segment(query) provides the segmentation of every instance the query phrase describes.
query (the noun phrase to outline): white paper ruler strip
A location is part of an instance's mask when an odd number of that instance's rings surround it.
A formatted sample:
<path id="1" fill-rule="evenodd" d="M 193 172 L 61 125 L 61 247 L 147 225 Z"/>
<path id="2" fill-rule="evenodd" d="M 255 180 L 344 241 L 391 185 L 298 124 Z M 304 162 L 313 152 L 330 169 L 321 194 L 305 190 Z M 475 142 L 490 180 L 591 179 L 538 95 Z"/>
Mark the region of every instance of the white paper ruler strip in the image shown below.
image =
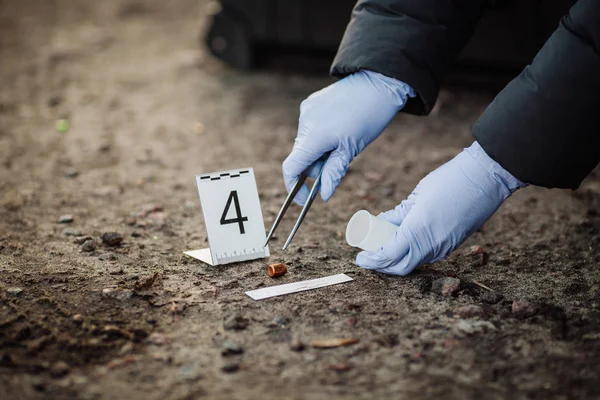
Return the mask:
<path id="1" fill-rule="evenodd" d="M 302 281 L 263 288 L 246 292 L 245 293 L 254 300 L 261 300 L 267 298 L 314 289 L 346 282 L 353 281 L 353 279 L 343 273 L 331 276 L 309 280 Z"/>

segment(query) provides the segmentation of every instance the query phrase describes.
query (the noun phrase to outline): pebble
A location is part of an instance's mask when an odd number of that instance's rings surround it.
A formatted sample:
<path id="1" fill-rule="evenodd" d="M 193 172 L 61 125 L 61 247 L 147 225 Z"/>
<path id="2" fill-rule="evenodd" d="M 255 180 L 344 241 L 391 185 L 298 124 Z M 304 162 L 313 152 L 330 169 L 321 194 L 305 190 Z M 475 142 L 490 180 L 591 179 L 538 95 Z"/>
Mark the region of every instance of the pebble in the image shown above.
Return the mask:
<path id="1" fill-rule="evenodd" d="M 381 173 L 370 171 L 368 171 L 364 173 L 364 177 L 369 181 L 378 182 L 382 180 L 383 179 L 383 175 Z"/>
<path id="2" fill-rule="evenodd" d="M 59 217 L 58 222 L 61 223 L 65 224 L 66 223 L 71 223 L 74 221 L 74 217 L 72 215 L 66 214 L 68 215 L 63 215 Z"/>
<path id="3" fill-rule="evenodd" d="M 72 241 L 76 244 L 82 244 L 87 241 L 93 239 L 91 236 L 87 235 L 80 235 L 82 236 L 78 236 Z"/>
<path id="4" fill-rule="evenodd" d="M 163 206 L 159 203 L 146 203 L 148 204 L 144 204 L 139 207 L 133 212 L 131 216 L 134 217 L 145 217 L 149 215 L 150 214 L 158 212 L 163 211 Z"/>
<path id="5" fill-rule="evenodd" d="M 459 279 L 450 277 L 443 277 L 445 278 L 440 278 L 436 280 L 432 283 L 431 291 L 440 294 L 444 296 L 450 296 L 456 293 L 459 289 L 461 283 Z"/>
<path id="6" fill-rule="evenodd" d="M 485 303 L 491 304 L 495 304 L 501 301 L 504 297 L 501 293 L 497 292 L 493 292 L 487 291 L 481 296 L 481 300 Z"/>
<path id="7" fill-rule="evenodd" d="M 115 197 L 121 194 L 121 190 L 122 191 L 120 187 L 116 186 L 106 185 L 108 186 L 104 186 L 98 187 L 93 191 L 93 195 L 99 197 Z"/>
<path id="8" fill-rule="evenodd" d="M 225 330 L 242 330 L 246 329 L 249 323 L 249 320 L 243 317 L 242 315 L 238 314 L 234 314 L 226 319 L 223 324 Z"/>
<path id="9" fill-rule="evenodd" d="M 486 254 L 486 252 L 484 248 L 478 245 L 473 245 L 475 246 L 471 246 L 468 251 L 468 255 L 475 256 L 475 255 Z"/>
<path id="10" fill-rule="evenodd" d="M 101 237 L 103 242 L 103 243 L 109 246 L 116 246 L 120 245 L 123 240 L 123 236 L 120 234 L 116 232 L 104 232 Z"/>
<path id="11" fill-rule="evenodd" d="M 102 296 L 106 298 L 109 298 L 121 301 L 127 300 L 133 296 L 133 291 L 129 289 L 107 288 L 106 288 L 102 290 Z"/>
<path id="12" fill-rule="evenodd" d="M 299 352 L 304 350 L 305 349 L 305 345 L 304 344 L 301 340 L 297 339 L 294 339 L 290 344 L 290 348 L 291 350 Z"/>
<path id="13" fill-rule="evenodd" d="M 236 354 L 241 354 L 244 352 L 244 348 L 240 345 L 234 342 L 228 340 L 223 343 L 223 348 L 221 354 L 222 356 L 226 356 Z"/>
<path id="14" fill-rule="evenodd" d="M 51 376 L 56 377 L 61 377 L 65 375 L 69 372 L 70 368 L 68 364 L 67 364 L 63 361 L 58 361 L 52 365 L 50 369 L 50 372 Z"/>
<path id="15" fill-rule="evenodd" d="M 102 261 L 111 261 L 116 260 L 116 256 L 114 254 L 110 253 L 103 253 L 97 258 Z"/>
<path id="16" fill-rule="evenodd" d="M 134 237 L 141 237 L 141 234 L 139 232 L 135 231 L 131 233 L 131 236 Z"/>
<path id="17" fill-rule="evenodd" d="M 24 291 L 22 290 L 24 289 L 17 287 L 11 287 L 6 290 L 7 293 L 12 295 L 17 296 Z"/>
<path id="18" fill-rule="evenodd" d="M 168 336 L 164 334 L 156 332 L 153 333 L 148 336 L 147 341 L 152 344 L 157 345 L 162 345 L 167 344 L 171 342 L 171 338 Z"/>
<path id="19" fill-rule="evenodd" d="M 455 327 L 455 333 L 460 336 L 477 334 L 478 333 L 484 333 L 488 330 L 496 331 L 497 329 L 492 323 L 488 321 L 472 320 L 465 319 L 458 322 Z"/>
<path id="20" fill-rule="evenodd" d="M 323 261 L 327 260 L 329 257 L 329 255 L 327 254 L 321 254 L 316 256 L 317 259 Z"/>
<path id="21" fill-rule="evenodd" d="M 76 314 L 72 316 L 73 321 L 77 322 L 81 322 L 83 319 L 82 315 L 80 314 Z"/>
<path id="22" fill-rule="evenodd" d="M 466 318 L 479 317 L 484 314 L 483 308 L 479 306 L 475 305 L 463 305 L 456 308 L 452 310 L 452 314 L 460 316 L 460 318 Z"/>
<path id="23" fill-rule="evenodd" d="M 96 241 L 92 239 L 87 239 L 81 246 L 81 250 L 85 252 L 90 252 L 95 250 L 97 246 L 97 245 Z"/>
<path id="24" fill-rule="evenodd" d="M 383 198 L 387 198 L 391 197 L 394 193 L 394 188 L 387 186 L 386 186 L 379 188 L 377 191 L 378 196 Z"/>
<path id="25" fill-rule="evenodd" d="M 52 95 L 54 96 L 50 96 L 47 101 L 47 105 L 52 108 L 57 106 L 61 104 L 63 101 L 62 97 L 59 95 Z"/>
<path id="26" fill-rule="evenodd" d="M 123 222 L 127 225 L 132 226 L 136 225 L 137 221 L 136 217 L 128 216 L 124 218 Z"/>
<path id="27" fill-rule="evenodd" d="M 238 362 L 227 362 L 222 366 L 222 370 L 225 372 L 229 373 L 238 371 L 240 367 Z"/>
<path id="28" fill-rule="evenodd" d="M 278 327 L 284 329 L 291 321 L 291 319 L 283 316 L 277 316 L 267 325 L 270 327 Z"/>
<path id="29" fill-rule="evenodd" d="M 329 364 L 325 366 L 325 369 L 342 372 L 345 371 L 352 369 L 352 365 L 348 363 L 339 363 L 337 364 Z"/>
<path id="30" fill-rule="evenodd" d="M 68 236 L 81 236 L 84 234 L 79 230 L 71 228 L 65 228 L 63 231 L 63 235 Z"/>
<path id="31" fill-rule="evenodd" d="M 195 209 L 198 207 L 198 203 L 196 201 L 186 200 L 184 204 L 184 208 L 189 209 Z"/>
<path id="32" fill-rule="evenodd" d="M 396 346 L 398 343 L 398 335 L 396 334 L 384 334 L 374 337 L 373 341 L 384 347 L 386 347 L 390 348 Z"/>
<path id="33" fill-rule="evenodd" d="M 532 316 L 536 314 L 538 310 L 538 306 L 528 301 L 524 300 L 514 300 L 512 304 L 512 312 L 516 317 L 521 318 L 527 318 Z"/>
<path id="34" fill-rule="evenodd" d="M 65 172 L 64 176 L 68 178 L 73 178 L 78 176 L 79 174 L 79 172 L 77 170 L 73 169 L 69 169 Z"/>

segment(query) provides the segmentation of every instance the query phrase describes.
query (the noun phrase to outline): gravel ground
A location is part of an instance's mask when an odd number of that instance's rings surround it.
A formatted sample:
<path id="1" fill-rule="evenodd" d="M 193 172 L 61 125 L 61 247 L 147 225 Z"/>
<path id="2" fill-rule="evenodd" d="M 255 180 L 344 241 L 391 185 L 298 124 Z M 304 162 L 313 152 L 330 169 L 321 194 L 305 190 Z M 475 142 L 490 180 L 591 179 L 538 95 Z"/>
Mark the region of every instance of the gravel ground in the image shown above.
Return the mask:
<path id="1" fill-rule="evenodd" d="M 163 399 L 329 399 L 418 398 L 471 399 L 599 399 L 597 380 L 600 357 L 600 250 L 600 173 L 597 169 L 576 192 L 535 188 L 521 190 L 473 237 L 445 261 L 425 266 L 404 279 L 358 269 L 353 263 L 356 251 L 346 246 L 342 233 L 351 214 L 363 207 L 375 213 L 392 208 L 404 198 L 425 174 L 453 157 L 472 141 L 470 127 L 493 95 L 445 88 L 434 113 L 428 118 L 399 115 L 384 135 L 356 160 L 338 192 L 327 205 L 318 199 L 288 252 L 280 252 L 281 236 L 273 242 L 271 259 L 211 268 L 181 254 L 185 250 L 202 247 L 207 240 L 193 178 L 194 174 L 248 166 L 255 169 L 266 224 L 269 228 L 284 196 L 280 165 L 293 144 L 300 100 L 332 80 L 272 69 L 249 73 L 231 70 L 210 58 L 197 43 L 205 24 L 206 2 L 191 0 L 165 3 L 149 1 L 4 0 L 0 6 L 0 398 Z M 244 295 L 245 290 L 344 272 L 355 282 L 257 302 Z M 359 339 L 346 346 L 327 349 L 311 347 L 312 341 L 333 338 Z M 265 273 L 269 262 L 284 262 L 290 271 L 276 282 Z M 62 134 L 54 128 L 57 119 L 68 119 L 71 127 Z M 101 241 L 105 232 L 118 232 L 112 239 L 114 247 Z M 294 218 L 288 217 L 279 229 L 290 232 Z"/>

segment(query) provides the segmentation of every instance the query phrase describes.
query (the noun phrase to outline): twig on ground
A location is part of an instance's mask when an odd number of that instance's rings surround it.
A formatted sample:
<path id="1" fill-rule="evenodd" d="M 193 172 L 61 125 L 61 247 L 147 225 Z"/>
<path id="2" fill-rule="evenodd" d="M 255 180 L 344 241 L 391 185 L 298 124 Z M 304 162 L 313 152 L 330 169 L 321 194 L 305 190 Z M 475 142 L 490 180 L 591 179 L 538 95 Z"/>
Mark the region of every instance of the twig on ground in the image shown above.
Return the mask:
<path id="1" fill-rule="evenodd" d="M 472 280 L 473 283 L 478 286 L 491 292 L 495 292 L 496 291 L 487 286 L 475 280 Z"/>

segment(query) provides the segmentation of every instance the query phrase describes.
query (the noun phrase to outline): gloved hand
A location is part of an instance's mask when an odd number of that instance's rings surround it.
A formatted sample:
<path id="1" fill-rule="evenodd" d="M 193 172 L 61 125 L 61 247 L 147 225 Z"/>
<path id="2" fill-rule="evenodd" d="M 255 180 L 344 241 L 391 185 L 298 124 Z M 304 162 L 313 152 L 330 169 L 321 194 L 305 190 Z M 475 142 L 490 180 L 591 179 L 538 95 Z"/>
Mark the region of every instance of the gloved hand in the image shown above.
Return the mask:
<path id="1" fill-rule="evenodd" d="M 421 264 L 434 262 L 443 259 L 488 220 L 504 201 L 516 190 L 527 185 L 518 180 L 487 155 L 478 143 L 474 142 L 470 147 L 465 149 L 456 157 L 423 178 L 406 200 L 394 209 L 383 213 L 377 216 L 399 226 L 393 238 L 378 251 L 370 252 L 363 251 L 357 255 L 356 262 L 361 267 L 389 274 L 405 276 Z"/>
<path id="2" fill-rule="evenodd" d="M 312 94 L 301 103 L 298 132 L 292 151 L 282 165 L 284 181 L 289 193 L 303 171 L 327 152 L 332 152 L 325 164 L 321 161 L 315 164 L 308 175 L 314 178 L 323 167 L 320 193 L 323 200 L 327 202 L 346 173 L 350 163 L 366 146 L 378 137 L 393 118 L 405 104 L 408 96 L 414 97 L 415 93 L 407 84 L 381 74 L 369 71 L 359 71 L 342 79 L 335 83 Z M 295 197 L 295 202 L 301 206 L 307 201 L 309 191 L 305 184 Z"/>

